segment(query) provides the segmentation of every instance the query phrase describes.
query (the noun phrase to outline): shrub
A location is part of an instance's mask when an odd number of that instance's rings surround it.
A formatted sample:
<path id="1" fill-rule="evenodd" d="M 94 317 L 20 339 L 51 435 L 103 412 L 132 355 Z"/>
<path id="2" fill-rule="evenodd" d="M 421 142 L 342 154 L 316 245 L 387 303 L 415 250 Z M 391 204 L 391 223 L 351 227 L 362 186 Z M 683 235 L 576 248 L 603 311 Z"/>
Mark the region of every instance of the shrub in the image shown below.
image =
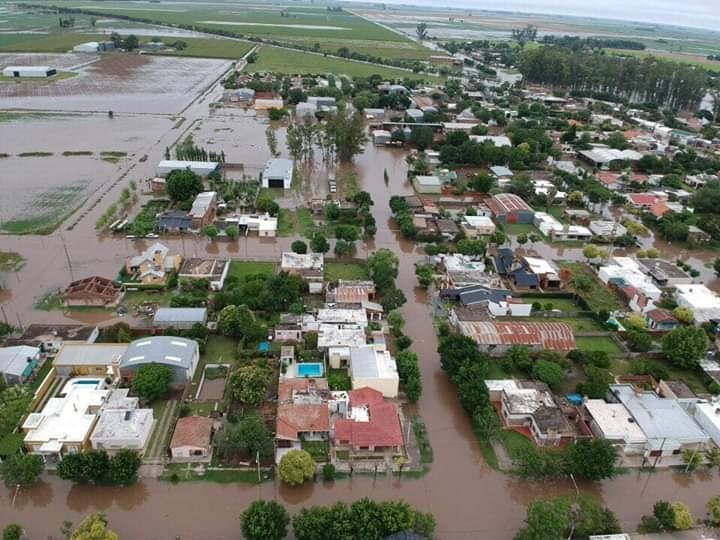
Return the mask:
<path id="1" fill-rule="evenodd" d="M 307 452 L 303 450 L 292 450 L 284 455 L 280 462 L 278 470 L 279 475 L 282 480 L 290 485 L 299 485 L 312 478 L 315 471 L 315 463 L 311 455 Z"/>
<path id="2" fill-rule="evenodd" d="M 329 481 L 334 481 L 336 472 L 334 465 L 330 463 L 326 463 L 323 467 L 322 472 L 324 480 Z"/>

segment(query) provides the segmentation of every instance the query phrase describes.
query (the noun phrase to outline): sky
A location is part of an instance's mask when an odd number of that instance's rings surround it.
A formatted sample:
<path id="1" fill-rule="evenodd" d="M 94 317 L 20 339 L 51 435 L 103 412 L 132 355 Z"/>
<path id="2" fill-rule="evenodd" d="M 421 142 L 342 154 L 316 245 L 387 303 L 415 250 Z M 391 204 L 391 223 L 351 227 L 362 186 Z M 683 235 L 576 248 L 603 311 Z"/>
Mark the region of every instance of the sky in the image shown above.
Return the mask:
<path id="1" fill-rule="evenodd" d="M 589 0 L 385 0 L 387 4 L 396 3 L 433 6 L 492 10 L 594 17 L 616 19 L 720 30 L 720 0 L 604 0 L 597 2 Z"/>

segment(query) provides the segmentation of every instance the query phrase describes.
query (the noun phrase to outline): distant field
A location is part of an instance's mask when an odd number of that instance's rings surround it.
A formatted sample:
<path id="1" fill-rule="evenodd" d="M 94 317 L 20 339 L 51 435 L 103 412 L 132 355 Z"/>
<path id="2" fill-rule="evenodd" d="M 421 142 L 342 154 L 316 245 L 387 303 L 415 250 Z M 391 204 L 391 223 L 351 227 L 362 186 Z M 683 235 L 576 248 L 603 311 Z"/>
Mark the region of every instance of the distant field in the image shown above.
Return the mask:
<path id="1" fill-rule="evenodd" d="M 606 53 L 611 54 L 627 56 L 634 56 L 640 58 L 644 58 L 650 56 L 654 56 L 660 58 L 693 65 L 712 70 L 720 71 L 720 61 L 710 60 L 703 56 L 698 55 L 659 51 L 642 51 L 622 49 L 605 49 Z"/>
<path id="2" fill-rule="evenodd" d="M 354 51 L 390 58 L 425 58 L 429 55 L 426 49 L 401 35 L 345 11 L 330 11 L 327 7 L 301 6 L 260 6 L 256 4 L 230 3 L 209 5 L 201 2 L 164 5 L 151 3 L 142 5 L 124 2 L 50 0 L 46 5 L 51 6 L 79 8 L 101 14 L 125 16 L 159 24 L 191 26 L 200 31 L 229 32 L 238 37 L 257 37 L 285 42 L 301 42 L 311 48 L 317 43 L 321 50 L 335 53 L 339 47 L 346 47 Z"/>
<path id="3" fill-rule="evenodd" d="M 36 195 L 30 208 L 25 208 L 22 217 L 0 223 L 0 232 L 19 235 L 28 234 L 50 234 L 83 202 L 85 185 L 79 182 L 78 184 L 51 189 Z"/>
<path id="4" fill-rule="evenodd" d="M 256 62 L 247 66 L 246 71 L 251 72 L 274 72 L 292 74 L 301 74 L 308 73 L 319 74 L 323 73 L 344 74 L 350 76 L 367 77 L 377 73 L 386 78 L 417 78 L 421 76 L 408 71 L 357 62 L 296 51 L 273 47 L 263 46 L 258 50 L 258 58 Z"/>
<path id="5" fill-rule="evenodd" d="M 156 53 L 160 55 L 180 56 L 187 57 L 220 58 L 238 60 L 248 52 L 253 47 L 252 43 L 245 42 L 227 39 L 201 38 L 181 38 L 170 37 L 162 39 L 166 43 L 171 43 L 177 40 L 183 41 L 187 43 L 187 48 L 179 51 L 172 49 Z"/>
<path id="6" fill-rule="evenodd" d="M 16 34 L 0 35 L 0 52 L 49 52 L 64 53 L 81 43 L 103 39 L 103 35 L 97 34 L 67 33 L 54 33 L 46 35 Z"/>

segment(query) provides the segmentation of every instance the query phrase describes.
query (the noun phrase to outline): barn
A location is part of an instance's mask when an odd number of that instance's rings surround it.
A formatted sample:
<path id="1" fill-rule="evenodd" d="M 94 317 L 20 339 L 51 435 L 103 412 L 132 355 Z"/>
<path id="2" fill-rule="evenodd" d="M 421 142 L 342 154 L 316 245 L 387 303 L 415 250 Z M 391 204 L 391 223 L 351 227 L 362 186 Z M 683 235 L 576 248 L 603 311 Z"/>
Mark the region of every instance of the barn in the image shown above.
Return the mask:
<path id="1" fill-rule="evenodd" d="M 56 69 L 48 66 L 8 66 L 4 68 L 2 73 L 4 77 L 21 78 L 41 78 L 53 76 L 57 73 Z"/>

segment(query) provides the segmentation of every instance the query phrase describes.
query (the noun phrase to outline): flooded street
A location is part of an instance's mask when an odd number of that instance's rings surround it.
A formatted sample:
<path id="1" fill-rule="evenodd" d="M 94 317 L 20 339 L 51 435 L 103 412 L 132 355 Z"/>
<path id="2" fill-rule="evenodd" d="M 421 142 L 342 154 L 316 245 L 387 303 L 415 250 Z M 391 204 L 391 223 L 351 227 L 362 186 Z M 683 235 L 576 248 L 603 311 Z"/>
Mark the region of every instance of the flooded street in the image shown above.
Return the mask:
<path id="1" fill-rule="evenodd" d="M 510 539 L 522 524 L 526 505 L 536 498 L 575 493 L 570 482 L 530 482 L 496 472 L 484 462 L 467 417 L 456 397 L 454 388 L 440 368 L 437 345 L 426 292 L 415 287 L 414 263 L 423 256 L 420 250 L 390 230 L 389 196 L 412 193 L 403 151 L 368 147 L 356 165 L 360 187 L 370 192 L 375 203 L 372 209 L 378 228 L 376 239 L 358 249 L 359 258 L 382 246 L 393 250 L 400 258 L 399 286 L 409 300 L 402 310 L 406 321 L 406 331 L 421 362 L 424 392 L 417 407 L 426 424 L 435 459 L 430 472 L 421 479 L 358 476 L 333 483 L 320 482 L 295 488 L 269 482 L 259 486 L 194 482 L 174 484 L 147 479 L 130 488 L 80 487 L 47 475 L 39 486 L 20 490 L 13 505 L 15 491 L 0 487 L 0 526 L 10 521 L 20 522 L 34 540 L 57 534 L 64 519 L 77 523 L 87 512 L 106 511 L 112 527 L 124 539 L 188 539 L 207 540 L 239 538 L 239 513 L 255 498 L 280 500 L 293 513 L 304 506 L 354 500 L 367 496 L 380 500 L 404 499 L 423 511 L 432 512 L 437 521 L 437 537 L 443 540 Z M 98 238 L 93 223 L 125 185 L 127 181 L 103 185 L 105 199 L 94 208 L 92 195 L 79 214 L 83 216 L 70 231 L 66 223 L 50 236 L 0 236 L 0 250 L 17 251 L 27 260 L 20 272 L 6 276 L 7 291 L 0 292 L 0 299 L 10 323 L 66 321 L 61 311 L 42 312 L 33 310 L 33 301 L 45 292 L 62 288 L 71 280 L 90 275 L 114 276 L 127 255 L 144 250 L 149 243 L 105 235 Z M 632 530 L 658 499 L 686 501 L 697 517 L 704 516 L 704 503 L 719 491 L 718 472 L 686 474 L 664 471 L 651 474 L 627 473 L 607 482 L 580 484 L 580 490 L 598 495 L 617 515 L 623 525 Z M 238 138 L 246 134 L 240 112 L 230 121 L 239 125 L 232 141 L 216 119 L 207 120 L 207 105 L 218 98 L 219 91 L 216 87 L 189 104 L 182 114 L 185 119 L 183 127 L 158 133 L 133 151 L 149 158 L 120 165 L 118 173 L 131 172 L 126 180 L 148 178 L 166 149 L 188 132 L 197 133 L 198 142 L 214 138 L 217 150 L 224 148 L 229 158 L 250 164 L 263 163 L 268 151 L 264 141 L 265 124 L 253 121 L 251 149 Z M 278 260 L 295 238 L 260 239 L 251 237 L 232 242 L 186 236 L 161 239 L 173 251 L 189 257 L 208 255 L 245 259 Z M 582 259 L 581 247 L 564 248 L 526 245 L 527 250 L 551 257 Z M 705 274 L 704 262 L 713 257 L 676 253 Z M 74 319 L 97 323 L 97 314 L 87 312 Z M 279 132 L 280 147 L 284 152 L 283 133 Z M 389 184 L 384 183 L 383 171 L 388 170 Z"/>

